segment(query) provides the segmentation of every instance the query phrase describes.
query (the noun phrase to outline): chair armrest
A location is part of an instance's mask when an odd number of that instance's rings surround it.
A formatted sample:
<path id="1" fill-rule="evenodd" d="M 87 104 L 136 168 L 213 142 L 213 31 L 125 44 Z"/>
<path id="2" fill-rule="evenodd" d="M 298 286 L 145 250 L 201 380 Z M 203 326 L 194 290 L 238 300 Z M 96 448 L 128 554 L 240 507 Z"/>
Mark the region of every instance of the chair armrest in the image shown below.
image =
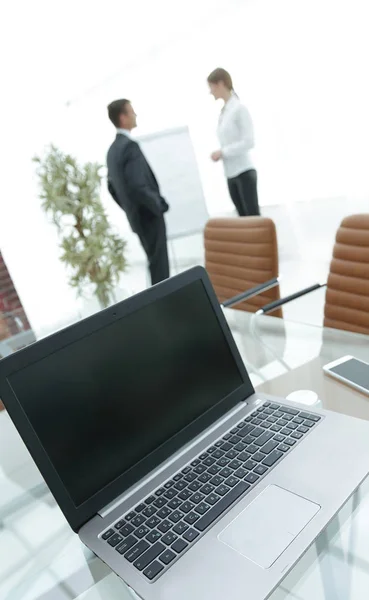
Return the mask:
<path id="1" fill-rule="evenodd" d="M 322 284 L 315 284 L 283 298 L 279 300 L 270 303 L 258 310 L 256 314 L 267 314 L 290 302 L 291 301 L 310 293 L 327 285 L 326 283 Z"/>
<path id="2" fill-rule="evenodd" d="M 276 287 L 279 283 L 280 278 L 276 277 L 264 283 L 254 287 L 231 298 L 225 301 L 221 305 L 226 308 L 233 306 L 259 294 L 272 288 Z"/>

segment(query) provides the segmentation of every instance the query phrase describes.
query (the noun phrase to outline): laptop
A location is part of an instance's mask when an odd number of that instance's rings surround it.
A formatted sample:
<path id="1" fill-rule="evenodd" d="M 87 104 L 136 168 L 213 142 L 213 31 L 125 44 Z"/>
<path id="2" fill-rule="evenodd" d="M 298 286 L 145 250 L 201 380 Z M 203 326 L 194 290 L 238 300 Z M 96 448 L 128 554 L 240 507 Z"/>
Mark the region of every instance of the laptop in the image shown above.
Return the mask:
<path id="1" fill-rule="evenodd" d="M 269 397 L 255 392 L 205 269 L 196 267 L 58 332 L 0 361 L 0 397 L 70 526 L 83 542 L 144 600 L 221 600 L 225 598 L 262 600 L 270 594 L 369 473 L 369 423 L 343 415 L 297 405 L 280 398 Z"/>

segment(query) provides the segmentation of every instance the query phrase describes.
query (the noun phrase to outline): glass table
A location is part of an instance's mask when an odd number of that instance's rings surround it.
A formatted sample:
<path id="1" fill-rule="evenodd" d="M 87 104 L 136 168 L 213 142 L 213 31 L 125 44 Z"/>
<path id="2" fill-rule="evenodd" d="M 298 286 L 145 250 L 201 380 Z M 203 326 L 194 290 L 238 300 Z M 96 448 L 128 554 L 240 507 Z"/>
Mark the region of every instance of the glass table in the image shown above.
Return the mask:
<path id="1" fill-rule="evenodd" d="M 128 600 L 137 597 L 110 569 L 84 546 L 70 529 L 5 411 L 0 413 L 0 600 Z M 369 398 L 339 383 L 322 373 L 322 365 L 348 353 L 369 362 L 369 337 L 263 316 L 257 317 L 237 310 L 227 310 L 226 316 L 252 380 L 258 391 L 282 397 L 301 389 L 315 391 L 322 407 L 369 420 Z M 369 586 L 369 477 L 290 572 L 270 598 L 274 600 L 367 600 Z"/>

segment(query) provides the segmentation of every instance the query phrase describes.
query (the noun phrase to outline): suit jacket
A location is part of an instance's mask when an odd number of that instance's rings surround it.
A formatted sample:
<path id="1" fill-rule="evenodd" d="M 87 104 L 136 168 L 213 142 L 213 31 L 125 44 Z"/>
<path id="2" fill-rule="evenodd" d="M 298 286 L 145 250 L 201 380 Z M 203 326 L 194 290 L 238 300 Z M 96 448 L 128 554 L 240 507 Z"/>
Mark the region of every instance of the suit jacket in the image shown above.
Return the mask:
<path id="1" fill-rule="evenodd" d="M 107 156 L 108 178 L 108 189 L 113 198 L 126 213 L 129 222 L 133 231 L 138 232 L 142 230 L 141 226 L 155 216 L 160 216 L 169 209 L 168 205 L 161 195 L 157 180 L 138 144 L 127 136 L 119 133 L 109 149 Z"/>

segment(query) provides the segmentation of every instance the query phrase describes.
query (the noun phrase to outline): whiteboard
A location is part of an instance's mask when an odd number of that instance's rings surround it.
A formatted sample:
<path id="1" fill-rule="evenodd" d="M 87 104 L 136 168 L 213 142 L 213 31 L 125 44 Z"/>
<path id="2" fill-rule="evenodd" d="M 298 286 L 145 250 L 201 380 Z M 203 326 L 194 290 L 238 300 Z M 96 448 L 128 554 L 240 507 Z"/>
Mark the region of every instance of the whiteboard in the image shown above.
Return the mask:
<path id="1" fill-rule="evenodd" d="M 188 127 L 181 127 L 138 137 L 138 141 L 159 183 L 162 195 L 167 201 L 171 208 L 166 214 L 166 219 L 168 235 L 168 239 L 174 239 L 178 237 L 189 235 L 203 230 L 208 219 L 208 214 L 199 171 Z"/>

